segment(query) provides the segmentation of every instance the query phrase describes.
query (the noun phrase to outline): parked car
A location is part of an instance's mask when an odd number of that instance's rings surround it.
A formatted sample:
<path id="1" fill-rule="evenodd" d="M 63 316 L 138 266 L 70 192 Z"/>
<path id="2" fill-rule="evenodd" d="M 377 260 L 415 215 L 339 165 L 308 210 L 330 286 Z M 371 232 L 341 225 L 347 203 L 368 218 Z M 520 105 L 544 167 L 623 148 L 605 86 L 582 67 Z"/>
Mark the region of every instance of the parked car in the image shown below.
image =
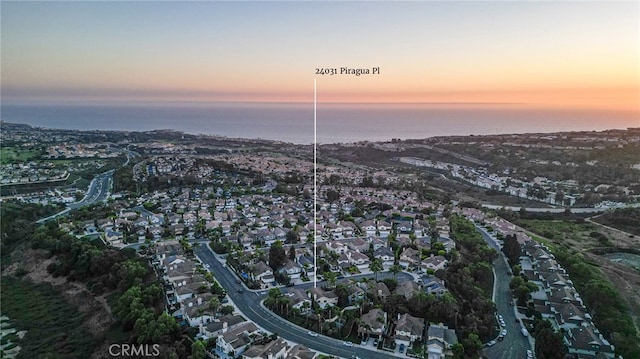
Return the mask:
<path id="1" fill-rule="evenodd" d="M 353 345 L 353 343 L 348 341 L 344 341 L 343 344 L 343 346 L 352 347 Z"/>
<path id="2" fill-rule="evenodd" d="M 528 359 L 532 359 L 533 358 L 533 354 L 531 350 L 527 350 L 526 353 L 527 353 L 527 357 Z"/>

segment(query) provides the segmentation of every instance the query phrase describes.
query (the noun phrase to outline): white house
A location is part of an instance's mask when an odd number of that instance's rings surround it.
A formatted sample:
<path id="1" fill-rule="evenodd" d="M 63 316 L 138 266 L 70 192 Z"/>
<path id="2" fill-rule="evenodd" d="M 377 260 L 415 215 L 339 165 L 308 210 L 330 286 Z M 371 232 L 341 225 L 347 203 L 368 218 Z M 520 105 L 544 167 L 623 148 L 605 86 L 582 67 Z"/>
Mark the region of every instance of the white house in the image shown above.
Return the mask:
<path id="1" fill-rule="evenodd" d="M 255 323 L 251 322 L 243 322 L 231 328 L 217 338 L 216 343 L 217 347 L 221 349 L 224 352 L 233 356 L 236 356 L 243 353 L 247 345 L 252 343 L 250 336 L 252 334 L 256 334 L 259 330 Z"/>

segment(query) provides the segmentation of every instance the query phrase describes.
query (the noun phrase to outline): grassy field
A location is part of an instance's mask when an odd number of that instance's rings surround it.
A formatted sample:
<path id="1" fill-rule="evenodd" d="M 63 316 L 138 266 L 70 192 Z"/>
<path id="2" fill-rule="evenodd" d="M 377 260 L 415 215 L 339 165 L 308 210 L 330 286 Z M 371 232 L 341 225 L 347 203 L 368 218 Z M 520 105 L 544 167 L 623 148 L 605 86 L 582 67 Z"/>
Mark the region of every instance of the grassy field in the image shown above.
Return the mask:
<path id="1" fill-rule="evenodd" d="M 527 219 L 521 221 L 521 225 L 525 228 L 547 239 L 552 246 L 562 246 L 573 247 L 581 249 L 586 249 L 590 247 L 602 245 L 595 238 L 590 236 L 590 233 L 599 231 L 596 225 L 588 222 L 582 223 L 578 223 L 561 220 L 551 220 Z"/>
<path id="2" fill-rule="evenodd" d="M 4 164 L 8 163 L 17 162 L 22 162 L 37 159 L 41 156 L 41 152 L 37 150 L 25 149 L 14 147 L 0 147 L 0 163 Z"/>
<path id="3" fill-rule="evenodd" d="M 27 330 L 26 336 L 18 342 L 22 349 L 19 354 L 18 358 L 55 358 L 59 357 L 70 358 L 89 358 L 94 350 L 95 343 L 93 338 L 87 334 L 82 325 L 83 317 L 75 308 L 67 303 L 58 292 L 49 285 L 37 285 L 30 282 L 12 277 L 2 276 L 2 301 L 1 305 L 3 313 L 10 317 L 13 321 L 17 330 Z"/>

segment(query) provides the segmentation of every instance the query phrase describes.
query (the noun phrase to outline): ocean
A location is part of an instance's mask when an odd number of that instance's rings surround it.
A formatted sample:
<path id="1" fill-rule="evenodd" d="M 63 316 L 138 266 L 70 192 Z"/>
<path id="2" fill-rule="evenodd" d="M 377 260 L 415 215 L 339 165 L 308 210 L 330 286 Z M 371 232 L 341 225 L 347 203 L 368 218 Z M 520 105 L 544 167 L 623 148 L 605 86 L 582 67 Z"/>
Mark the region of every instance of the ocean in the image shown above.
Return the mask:
<path id="1" fill-rule="evenodd" d="M 617 128 L 640 127 L 640 118 L 637 112 L 615 112 L 605 111 L 533 109 L 515 105 L 385 104 L 317 104 L 317 141 L 322 144 L 364 141 L 387 141 L 393 138 L 413 139 L 437 136 L 527 133 L 544 133 L 564 131 L 597 131 Z M 161 129 L 172 129 L 191 134 L 206 134 L 232 137 L 277 140 L 299 144 L 313 144 L 313 103 L 136 103 L 132 104 L 32 105 L 2 104 L 0 120 L 15 123 L 23 123 L 39 127 L 84 130 L 116 130 L 143 131 Z"/>

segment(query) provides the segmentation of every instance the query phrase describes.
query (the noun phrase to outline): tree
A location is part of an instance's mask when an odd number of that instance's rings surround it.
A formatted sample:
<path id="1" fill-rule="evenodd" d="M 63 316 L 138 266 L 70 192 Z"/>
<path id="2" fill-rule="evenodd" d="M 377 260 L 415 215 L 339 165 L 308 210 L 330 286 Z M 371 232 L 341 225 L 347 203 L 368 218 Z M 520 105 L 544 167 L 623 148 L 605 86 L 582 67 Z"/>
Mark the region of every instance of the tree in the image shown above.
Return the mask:
<path id="1" fill-rule="evenodd" d="M 210 299 L 209 304 L 209 309 L 213 311 L 215 314 L 219 308 L 221 304 L 221 303 L 218 297 L 216 296 L 214 296 Z"/>
<path id="2" fill-rule="evenodd" d="M 293 243 L 291 244 L 297 243 L 300 241 L 300 237 L 298 233 L 294 230 L 289 230 L 286 234 L 286 242 L 289 243 Z"/>
<path id="3" fill-rule="evenodd" d="M 337 274 L 329 271 L 330 272 L 324 272 L 323 275 L 328 284 L 329 288 L 331 288 L 335 287 L 337 279 Z"/>
<path id="4" fill-rule="evenodd" d="M 383 270 L 383 266 L 382 261 L 380 258 L 375 258 L 370 262 L 369 269 L 373 272 L 374 272 L 376 282 L 377 280 L 377 274 L 381 271 Z"/>
<path id="5" fill-rule="evenodd" d="M 511 281 L 509 285 L 513 292 L 516 297 L 517 304 L 521 306 L 525 306 L 530 297 L 530 294 L 538 289 L 537 285 L 531 282 L 525 281 L 522 277 L 514 277 Z"/>
<path id="6" fill-rule="evenodd" d="M 220 307 L 220 313 L 223 315 L 229 315 L 233 313 L 234 311 L 234 307 L 230 305 L 225 305 L 224 307 L 223 305 L 221 309 Z"/>
<path id="7" fill-rule="evenodd" d="M 326 193 L 326 198 L 329 203 L 332 203 L 340 199 L 340 193 L 332 189 L 328 189 Z"/>
<path id="8" fill-rule="evenodd" d="M 206 351 L 206 347 L 204 341 L 198 340 L 197 340 L 192 343 L 191 348 L 191 354 L 190 359 L 205 359 L 207 356 Z"/>
<path id="9" fill-rule="evenodd" d="M 563 341 L 563 337 L 561 333 L 554 331 L 550 323 L 546 320 L 536 319 L 534 323 L 533 332 L 532 334 L 535 339 L 535 349 L 536 357 L 540 358 L 559 359 L 564 358 L 566 351 Z"/>
<path id="10" fill-rule="evenodd" d="M 293 261 L 296 257 L 296 251 L 294 246 L 291 246 L 289 250 L 289 254 L 288 258 Z"/>
<path id="11" fill-rule="evenodd" d="M 468 357 L 477 358 L 481 348 L 482 348 L 482 343 L 479 338 L 478 334 L 472 331 L 467 337 L 462 339 L 461 343 L 464 348 L 464 350 Z"/>
<path id="12" fill-rule="evenodd" d="M 287 260 L 287 256 L 281 242 L 277 241 L 269 248 L 269 265 L 274 271 L 274 272 L 281 268 L 285 264 Z"/>
<path id="13" fill-rule="evenodd" d="M 402 267 L 396 263 L 389 268 L 389 271 L 393 274 L 393 278 L 396 279 L 398 273 L 402 272 Z"/>
<path id="14" fill-rule="evenodd" d="M 517 238 L 515 234 L 505 236 L 504 243 L 502 250 L 507 258 L 511 266 L 517 265 L 519 263 L 519 259 L 522 254 L 522 251 L 520 245 L 517 240 Z"/>
<path id="15" fill-rule="evenodd" d="M 463 359 L 464 357 L 465 350 L 463 345 L 460 343 L 456 343 L 452 345 L 451 349 L 453 353 L 453 358 L 456 359 Z"/>

